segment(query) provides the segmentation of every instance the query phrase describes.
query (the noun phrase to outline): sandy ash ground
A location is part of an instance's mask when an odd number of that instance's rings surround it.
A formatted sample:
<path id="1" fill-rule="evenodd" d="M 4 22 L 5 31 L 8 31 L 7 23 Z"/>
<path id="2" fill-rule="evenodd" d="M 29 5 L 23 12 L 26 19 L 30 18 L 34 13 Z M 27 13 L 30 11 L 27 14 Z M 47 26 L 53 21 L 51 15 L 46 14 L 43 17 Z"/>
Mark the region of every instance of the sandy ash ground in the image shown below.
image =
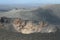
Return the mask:
<path id="1" fill-rule="evenodd" d="M 25 9 L 22 9 L 22 10 L 18 9 L 16 10 L 16 9 L 11 10 L 7 12 L 2 12 L 0 13 L 0 17 L 3 17 L 3 19 L 0 19 L 0 40 L 60 40 L 60 16 L 58 15 L 60 11 L 59 11 L 60 9 L 58 10 L 59 7 L 58 7 L 59 5 L 50 5 L 50 6 L 47 6 L 47 9 L 46 6 L 45 7 L 39 8 L 38 9 L 34 9 L 34 10 L 25 10 Z M 23 20 L 19 19 L 22 18 Z M 51 7 L 52 9 L 50 9 Z M 36 21 L 38 21 L 37 23 Z M 52 10 L 54 10 L 52 11 Z M 17 19 L 15 20 L 15 19 Z M 46 8 L 46 9 L 45 8 Z M 58 13 L 57 12 L 58 12 Z M 57 14 L 56 13 L 57 13 Z M 18 18 L 18 19 L 17 18 Z M 2 20 L 3 20 L 3 21 Z M 41 22 L 42 21 L 42 22 Z M 45 22 L 45 23 L 44 23 Z M 29 27 L 28 27 L 29 26 Z"/>
<path id="2" fill-rule="evenodd" d="M 41 33 L 43 34 L 39 33 L 35 33 L 26 35 L 19 33 L 11 32 L 3 30 L 0 29 L 0 40 L 60 40 L 59 36 L 60 38 L 59 34 L 60 36 L 60 33 L 59 32 L 53 33 Z"/>

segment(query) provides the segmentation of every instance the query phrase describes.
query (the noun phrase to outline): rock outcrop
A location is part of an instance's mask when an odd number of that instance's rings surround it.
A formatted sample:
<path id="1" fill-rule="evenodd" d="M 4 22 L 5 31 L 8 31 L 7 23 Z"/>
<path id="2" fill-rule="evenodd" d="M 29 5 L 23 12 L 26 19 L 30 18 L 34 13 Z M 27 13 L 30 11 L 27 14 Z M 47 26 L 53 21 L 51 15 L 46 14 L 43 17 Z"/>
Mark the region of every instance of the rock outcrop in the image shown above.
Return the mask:
<path id="1" fill-rule="evenodd" d="M 14 29 L 18 32 L 25 34 L 38 33 L 39 32 L 44 33 L 48 33 L 57 31 L 56 27 L 53 25 L 51 25 L 42 21 L 37 24 L 36 24 L 32 21 L 25 22 L 27 21 L 23 20 L 17 18 L 17 19 L 14 20 L 13 25 Z"/>

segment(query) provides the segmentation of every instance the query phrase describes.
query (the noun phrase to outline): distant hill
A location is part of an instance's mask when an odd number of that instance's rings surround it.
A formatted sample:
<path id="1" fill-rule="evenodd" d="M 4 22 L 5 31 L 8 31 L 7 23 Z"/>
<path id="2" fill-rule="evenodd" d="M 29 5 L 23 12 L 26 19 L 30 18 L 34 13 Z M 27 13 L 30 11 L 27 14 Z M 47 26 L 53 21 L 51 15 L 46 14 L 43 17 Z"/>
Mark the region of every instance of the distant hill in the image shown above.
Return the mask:
<path id="1" fill-rule="evenodd" d="M 25 20 L 34 20 L 38 21 L 43 20 L 53 24 L 60 24 L 60 5 L 58 4 L 54 4 L 56 5 L 45 5 L 41 7 L 33 9 L 17 9 L 19 10 L 14 9 L 10 11 L 4 13 L 0 13 L 1 16 L 0 17 L 3 16 L 9 17 L 12 18 L 18 18 L 16 17 L 21 18 Z"/>

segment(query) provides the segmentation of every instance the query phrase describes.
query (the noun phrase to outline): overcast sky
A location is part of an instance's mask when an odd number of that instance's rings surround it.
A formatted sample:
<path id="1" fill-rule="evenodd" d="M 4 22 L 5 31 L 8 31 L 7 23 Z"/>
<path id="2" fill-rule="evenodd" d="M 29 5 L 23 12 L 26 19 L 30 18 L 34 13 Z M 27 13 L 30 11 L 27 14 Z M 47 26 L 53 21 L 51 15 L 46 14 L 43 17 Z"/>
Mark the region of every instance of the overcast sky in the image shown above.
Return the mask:
<path id="1" fill-rule="evenodd" d="M 0 4 L 60 4 L 60 0 L 0 0 Z"/>

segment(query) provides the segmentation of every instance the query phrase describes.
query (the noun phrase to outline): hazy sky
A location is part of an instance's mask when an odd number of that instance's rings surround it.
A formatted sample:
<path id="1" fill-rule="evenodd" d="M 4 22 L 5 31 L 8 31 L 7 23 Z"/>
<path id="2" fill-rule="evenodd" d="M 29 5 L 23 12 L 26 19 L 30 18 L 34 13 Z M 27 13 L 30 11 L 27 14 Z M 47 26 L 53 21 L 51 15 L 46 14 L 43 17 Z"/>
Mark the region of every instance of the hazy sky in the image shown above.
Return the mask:
<path id="1" fill-rule="evenodd" d="M 0 4 L 39 4 L 37 3 L 42 4 L 60 4 L 60 0 L 0 0 Z"/>

